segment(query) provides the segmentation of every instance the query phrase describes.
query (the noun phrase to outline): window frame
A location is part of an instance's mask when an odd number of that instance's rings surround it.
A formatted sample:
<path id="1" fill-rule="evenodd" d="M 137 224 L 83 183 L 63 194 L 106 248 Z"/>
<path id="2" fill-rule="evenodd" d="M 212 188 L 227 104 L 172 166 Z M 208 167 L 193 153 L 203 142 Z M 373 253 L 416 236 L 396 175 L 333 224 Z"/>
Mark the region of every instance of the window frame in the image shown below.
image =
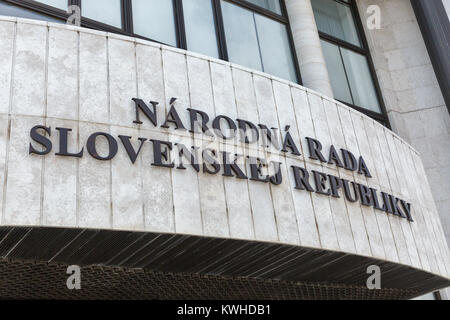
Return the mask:
<path id="1" fill-rule="evenodd" d="M 289 41 L 289 48 L 291 52 L 298 84 L 302 84 L 302 81 L 292 33 L 284 0 L 280 0 L 281 11 L 281 15 L 268 9 L 263 8 L 244 0 L 224 0 L 233 4 L 249 10 L 286 25 L 286 28 Z M 122 28 L 118 28 L 81 16 L 81 26 L 93 29 L 125 35 L 155 42 L 170 46 L 171 45 L 143 36 L 134 33 L 133 27 L 132 6 L 132 0 L 121 0 L 121 6 Z M 229 61 L 228 51 L 226 42 L 225 31 L 221 6 L 221 0 L 210 0 L 212 4 L 215 29 L 219 56 L 218 58 L 225 61 Z M 22 7 L 66 21 L 70 15 L 65 11 L 33 0 L 1 0 L 7 3 Z M 182 0 L 171 0 L 173 3 L 177 48 L 188 50 L 183 10 L 183 5 Z M 76 5 L 82 8 L 82 0 L 67 0 L 68 5 Z"/>
<path id="2" fill-rule="evenodd" d="M 378 80 L 367 40 L 357 6 L 355 0 L 341 1 L 343 0 L 330 0 L 350 7 L 351 11 L 356 27 L 361 44 L 361 47 L 355 45 L 346 41 L 323 32 L 319 31 L 320 39 L 331 43 L 338 46 L 360 54 L 366 57 L 372 80 L 380 107 L 381 112 L 379 113 L 364 108 L 350 103 L 339 100 L 337 100 L 381 123 L 391 130 L 391 127 L 381 90 Z"/>

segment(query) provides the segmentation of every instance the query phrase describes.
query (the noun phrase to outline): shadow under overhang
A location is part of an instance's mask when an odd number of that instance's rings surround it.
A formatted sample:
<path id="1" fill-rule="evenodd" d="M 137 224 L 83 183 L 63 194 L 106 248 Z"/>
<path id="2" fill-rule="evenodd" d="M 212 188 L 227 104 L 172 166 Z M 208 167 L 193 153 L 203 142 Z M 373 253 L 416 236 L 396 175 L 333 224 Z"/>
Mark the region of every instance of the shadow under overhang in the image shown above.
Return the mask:
<path id="1" fill-rule="evenodd" d="M 0 298 L 53 299 L 226 299 L 234 300 L 309 299 L 409 299 L 450 285 L 449 279 L 404 265 L 357 255 L 311 248 L 256 241 L 215 238 L 189 235 L 103 230 L 36 227 L 0 227 Z M 68 290 L 66 284 L 68 276 L 66 268 L 71 265 L 81 266 L 82 290 Z M 367 268 L 374 264 L 381 268 L 381 290 L 368 290 L 366 283 L 368 277 Z"/>

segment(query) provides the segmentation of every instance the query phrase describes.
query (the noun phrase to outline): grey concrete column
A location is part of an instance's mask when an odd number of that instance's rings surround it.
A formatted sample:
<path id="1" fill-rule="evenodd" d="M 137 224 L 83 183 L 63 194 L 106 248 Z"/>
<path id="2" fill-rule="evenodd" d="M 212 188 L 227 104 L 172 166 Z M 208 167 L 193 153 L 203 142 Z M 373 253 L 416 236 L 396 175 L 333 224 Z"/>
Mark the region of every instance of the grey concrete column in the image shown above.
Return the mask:
<path id="1" fill-rule="evenodd" d="M 334 97 L 325 61 L 320 43 L 320 40 L 311 4 L 311 0 L 286 0 L 286 6 L 293 36 L 294 43 L 298 59 L 303 85 L 330 97 Z"/>
<path id="2" fill-rule="evenodd" d="M 449 112 L 450 112 L 450 57 L 449 53 L 450 49 L 450 23 L 443 1 L 410 0 L 413 8 L 429 54 L 431 59 L 432 64 L 445 101 Z"/>

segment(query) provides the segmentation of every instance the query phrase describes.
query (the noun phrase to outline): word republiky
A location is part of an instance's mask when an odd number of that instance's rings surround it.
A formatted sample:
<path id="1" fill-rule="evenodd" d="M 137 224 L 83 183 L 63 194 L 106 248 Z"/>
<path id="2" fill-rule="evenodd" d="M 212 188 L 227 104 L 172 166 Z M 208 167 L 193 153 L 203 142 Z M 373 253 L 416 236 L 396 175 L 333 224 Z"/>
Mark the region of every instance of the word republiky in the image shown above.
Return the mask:
<path id="1" fill-rule="evenodd" d="M 130 136 L 119 135 L 117 139 L 107 132 L 93 132 L 86 141 L 86 146 L 76 153 L 69 152 L 68 136 L 73 129 L 57 127 L 59 139 L 57 156 L 80 158 L 85 155 L 85 148 L 89 155 L 100 161 L 110 161 L 117 155 L 120 143 L 125 150 L 132 164 L 136 162 L 143 148 L 150 144 L 153 149 L 153 157 L 152 166 L 184 170 L 183 158 L 187 160 L 195 171 L 213 175 L 221 173 L 224 177 L 235 177 L 239 179 L 248 179 L 256 182 L 280 185 L 283 181 L 281 166 L 282 162 L 274 161 L 248 156 L 244 160 L 242 155 L 210 148 L 189 147 L 183 144 L 142 137 L 134 141 Z M 362 205 L 371 207 L 408 220 L 413 223 L 411 204 L 394 196 L 359 183 L 313 170 L 309 171 L 299 166 L 290 166 L 296 189 L 331 197 L 340 198 L 342 193 L 349 202 L 355 203 L 359 201 Z M 218 138 L 224 141 L 236 139 L 241 143 L 248 144 L 262 143 L 265 148 L 273 147 L 280 153 L 301 156 L 298 144 L 289 131 L 290 127 L 286 126 L 283 132 L 275 128 L 269 128 L 262 124 L 256 125 L 250 121 L 239 119 L 234 120 L 224 115 L 220 115 L 211 120 L 206 112 L 189 108 L 189 133 L 200 134 L 213 138 Z M 336 166 L 371 178 L 370 171 L 361 155 L 358 160 L 350 151 L 343 149 L 339 152 L 332 144 L 326 153 L 320 141 L 313 138 L 305 137 L 310 160 Z M 143 124 L 140 117 L 142 113 L 155 127 L 184 131 L 188 131 L 186 124 L 182 120 L 175 106 L 176 98 L 172 98 L 169 104 L 171 109 L 166 113 L 164 123 L 158 124 L 159 103 L 152 100 L 148 106 L 143 100 L 134 98 L 136 117 L 133 123 L 138 126 Z M 30 154 L 43 156 L 49 154 L 53 148 L 51 127 L 39 125 L 32 128 L 30 132 L 31 141 L 29 148 Z M 100 141 L 107 144 L 106 150 L 98 151 Z M 173 159 L 178 158 L 178 165 Z"/>

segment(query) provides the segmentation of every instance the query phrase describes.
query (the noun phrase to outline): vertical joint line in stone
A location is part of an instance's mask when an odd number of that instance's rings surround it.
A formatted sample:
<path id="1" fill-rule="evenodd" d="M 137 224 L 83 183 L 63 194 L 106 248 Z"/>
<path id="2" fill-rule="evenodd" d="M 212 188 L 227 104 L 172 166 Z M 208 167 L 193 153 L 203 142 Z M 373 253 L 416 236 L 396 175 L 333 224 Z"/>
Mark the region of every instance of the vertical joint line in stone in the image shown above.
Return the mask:
<path id="1" fill-rule="evenodd" d="M 47 112 L 48 108 L 48 76 L 49 62 L 50 40 L 50 29 L 47 23 L 45 27 L 46 33 L 46 42 L 45 61 L 44 66 L 45 64 L 44 73 L 45 71 L 44 84 L 44 113 L 45 125 L 48 126 Z M 41 175 L 40 206 L 40 224 L 43 225 L 44 223 L 44 206 L 45 184 L 45 158 L 41 158 Z"/>
<path id="2" fill-rule="evenodd" d="M 392 224 L 394 224 L 398 222 L 398 226 L 402 229 L 400 223 L 397 221 L 393 219 L 396 219 L 392 215 L 386 214 L 388 216 L 388 220 L 392 230 Z M 403 262 L 401 260 L 400 250 L 397 245 L 396 234 L 393 231 L 394 243 L 396 247 L 399 260 L 399 262 Z M 388 191 L 392 194 L 394 193 L 391 180 L 391 176 L 387 174 L 390 191 Z M 382 124 L 374 123 L 375 131 L 379 131 L 379 129 L 377 130 L 376 126 L 377 126 L 381 127 L 381 131 L 383 134 L 383 138 L 384 136 L 384 128 L 380 125 Z M 385 159 L 383 155 L 386 153 L 382 153 L 382 157 L 381 158 L 383 162 L 383 166 L 385 167 L 387 173 L 387 168 Z M 377 133 L 376 132 L 376 137 L 381 151 L 381 145 L 381 141 Z M 399 237 L 403 238 L 406 247 L 406 239 L 405 239 L 403 234 L 398 234 L 397 239 Z M 407 258 L 409 259 L 409 263 L 411 263 L 411 258 L 409 254 L 408 250 L 406 250 Z"/>
<path id="3" fill-rule="evenodd" d="M 18 24 L 16 20 L 14 23 L 13 32 L 13 38 L 12 59 L 11 69 L 10 84 L 10 96 L 8 110 L 8 115 L 11 115 L 12 111 L 13 98 L 14 86 L 14 72 L 16 59 L 17 33 Z"/>
<path id="4" fill-rule="evenodd" d="M 297 135 L 299 140 L 298 142 L 300 146 L 301 153 L 304 159 L 304 155 L 301 141 L 301 137 L 297 120 L 294 109 L 294 105 L 292 96 L 291 91 L 291 86 L 287 84 L 289 92 L 289 99 L 291 102 L 292 106 L 295 125 L 297 129 Z M 280 132 L 281 132 L 282 125 L 280 119 L 279 115 L 278 104 L 275 93 L 274 86 L 274 81 L 275 80 L 271 79 L 271 84 L 272 92 L 274 99 L 276 115 L 277 115 L 277 121 L 279 126 Z M 301 240 L 297 216 L 295 212 L 295 205 L 292 191 L 290 194 L 292 199 L 292 203 L 294 211 L 294 215 L 297 227 L 297 235 L 299 242 L 297 243 L 301 244 Z M 289 183 L 290 189 L 292 189 L 291 180 L 289 176 L 289 169 L 287 163 L 287 155 L 282 153 L 279 157 L 284 158 L 284 163 L 286 167 L 287 176 L 286 178 Z M 281 133 L 280 135 L 281 140 L 282 138 Z"/>
<path id="5" fill-rule="evenodd" d="M 373 151 L 372 153 L 373 148 L 369 148 L 369 152 L 372 159 L 372 162 L 374 166 L 374 168 L 372 168 L 372 172 L 375 170 L 377 177 L 379 189 L 382 190 L 382 186 L 380 180 L 380 175 L 378 171 L 377 167 L 375 164 L 375 159 Z M 393 230 L 392 229 L 391 222 L 388 218 L 389 228 L 390 232 L 394 244 L 397 257 L 399 260 L 399 254 L 397 246 L 394 239 L 395 239 Z M 366 139 L 369 143 L 369 138 L 367 134 L 367 123 L 366 119 L 363 119 L 363 123 L 364 133 L 366 137 Z M 375 123 L 371 118 L 367 118 L 367 120 L 371 122 L 374 127 L 375 138 L 380 150 L 381 150 L 376 133 Z M 384 241 L 382 236 L 381 239 L 384 247 Z M 378 217 L 380 213 L 377 213 L 376 212 L 376 217 Z M 381 213 L 382 214 L 387 216 L 387 213 Z M 377 224 L 379 220 L 377 218 L 377 222 Z M 381 235 L 381 229 L 380 231 L 380 237 Z M 385 255 L 386 253 L 386 248 L 385 250 Z M 387 260 L 387 255 L 386 258 Z"/>
<path id="6" fill-rule="evenodd" d="M 144 160 L 141 152 L 139 155 L 139 162 L 140 160 L 139 166 L 141 189 L 141 206 L 142 214 L 143 230 L 146 230 L 146 211 L 145 204 L 144 189 L 143 172 L 144 168 L 143 167 L 143 162 Z M 136 98 L 142 98 L 144 97 L 140 97 L 139 88 L 139 74 L 138 70 L 137 51 L 137 44 L 135 40 L 133 43 L 134 50 L 134 54 L 135 76 L 135 86 Z M 138 125 L 138 135 L 140 138 L 141 134 L 141 126 Z"/>
<path id="7" fill-rule="evenodd" d="M 253 229 L 254 238 L 257 239 L 256 230 L 254 212 L 253 205 L 251 200 L 250 189 L 248 179 L 246 182 L 247 186 L 248 198 L 250 207 Z M 230 65 L 231 79 L 232 79 L 233 91 L 234 98 L 236 111 L 236 115 L 239 116 L 238 111 L 239 110 L 237 101 L 235 85 L 233 73 L 233 69 Z M 254 84 L 253 73 L 251 73 L 253 92 L 253 93 L 255 100 L 258 119 L 259 120 L 260 120 L 256 97 L 255 89 Z M 246 175 L 247 173 L 247 166 L 245 166 Z"/>
<path id="8" fill-rule="evenodd" d="M 391 180 L 391 175 L 388 174 L 388 179 L 390 187 L 391 190 L 390 190 L 392 194 L 394 193 L 393 182 Z M 387 145 L 387 140 L 386 140 L 384 132 L 384 128 L 381 128 L 382 135 L 381 139 L 385 138 L 384 139 Z M 384 162 L 385 167 L 387 172 L 387 165 L 386 167 L 387 162 L 385 161 L 384 157 L 382 157 Z M 377 134 L 377 139 L 379 140 L 380 150 L 381 148 L 381 144 L 380 139 Z M 392 158 L 389 152 L 389 157 L 391 157 L 391 162 L 389 163 L 392 163 Z M 386 154 L 386 152 L 383 152 L 383 154 Z"/>
<path id="9" fill-rule="evenodd" d="M 106 55 L 107 87 L 107 93 L 108 115 L 108 133 L 111 134 L 111 93 L 110 62 L 109 60 L 110 54 L 109 50 L 110 40 L 108 36 L 105 37 L 106 45 Z M 112 193 L 112 164 L 113 163 L 109 162 L 109 195 L 110 199 L 109 203 L 110 211 L 110 224 L 111 228 L 114 228 L 114 215 Z"/>
<path id="10" fill-rule="evenodd" d="M 351 124 L 351 130 L 355 136 L 355 140 L 359 155 L 361 155 L 361 151 L 356 133 L 353 119 L 352 114 L 352 112 L 356 113 L 357 112 L 350 109 L 351 108 L 346 108 L 344 111 L 348 113 Z M 368 231 L 367 224 L 367 219 L 361 207 L 360 206 L 360 210 L 364 225 L 369 245 L 371 252 L 372 256 L 374 254 L 373 251 L 372 245 L 371 238 Z M 356 177 L 357 173 L 353 172 L 352 171 L 353 178 L 355 182 L 357 181 Z M 386 253 L 383 245 L 383 251 L 386 258 Z M 377 227 L 379 233 L 378 222 L 376 219 L 377 223 Z M 349 147 L 346 142 L 346 147 L 349 148 Z M 344 135 L 344 140 L 345 138 L 345 133 Z M 365 179 L 367 183 L 367 179 L 365 178 Z M 380 240 L 381 238 L 381 233 L 380 235 Z"/>
<path id="11" fill-rule="evenodd" d="M 275 108 L 275 113 L 277 118 L 277 122 L 280 129 L 282 127 L 279 118 L 278 109 L 278 105 L 274 89 L 273 80 L 272 78 L 269 80 L 273 97 L 273 100 Z M 274 204 L 273 189 L 272 191 L 273 187 L 271 184 L 269 186 L 271 198 L 272 198 L 272 202 L 274 217 L 275 222 L 277 231 L 277 235 L 279 242 L 280 240 L 280 233 L 278 227 L 278 223 L 276 214 L 276 210 Z M 295 207 L 294 210 L 294 214 L 296 222 L 297 228 L 296 227 L 298 243 L 300 243 L 300 237 L 299 233 L 298 222 L 295 213 Z M 285 160 L 286 170 L 287 168 L 286 162 L 286 158 L 285 155 L 279 154 L 279 156 Z M 292 203 L 294 208 L 294 202 L 292 198 Z M 280 169 L 281 171 L 281 166 L 284 164 L 280 164 Z M 298 132 L 298 126 L 296 126 L 297 128 L 297 134 Z M 267 157 L 268 153 L 266 152 L 265 152 Z M 287 171 L 289 176 L 289 173 L 287 169 Z M 291 195 L 292 197 L 292 192 Z"/>
<path id="12" fill-rule="evenodd" d="M 277 211 L 274 204 L 274 199 L 272 190 L 272 186 L 273 185 L 269 184 L 269 191 L 271 199 L 272 208 L 273 212 L 274 220 L 277 233 L 277 238 L 280 243 L 281 239 L 280 241 L 280 235 L 279 226 L 276 213 Z M 298 237 L 298 233 L 297 231 L 297 235 Z M 281 168 L 280 169 L 281 171 Z M 298 228 L 297 229 L 298 231 Z"/>
<path id="13" fill-rule="evenodd" d="M 352 238 L 353 242 L 353 246 L 356 253 L 357 249 L 357 248 L 355 239 L 352 226 L 351 220 L 349 214 L 348 204 L 346 198 L 345 200 L 345 196 L 343 196 L 343 200 L 345 208 L 346 208 L 345 215 L 347 218 L 347 222 L 350 228 Z M 338 106 L 333 102 L 331 102 L 333 105 L 335 109 L 338 116 L 338 119 L 336 119 L 340 128 L 340 130 L 345 143 L 345 135 L 342 128 L 342 123 L 339 114 Z M 326 119 L 327 127 L 329 132 L 330 138 L 331 143 L 334 144 L 334 142 L 333 137 L 331 131 L 331 126 L 329 120 L 329 118 L 326 113 Z M 342 173 L 342 171 L 341 173 L 339 166 L 337 169 L 337 173 L 340 178 Z M 324 110 L 325 112 L 325 103 L 323 103 Z"/>
<path id="14" fill-rule="evenodd" d="M 425 203 L 426 208 L 430 215 L 430 219 L 425 219 L 425 221 L 429 223 L 427 224 L 429 229 L 431 228 L 431 239 L 434 238 L 436 239 L 436 236 L 440 234 L 441 236 L 445 237 L 441 228 L 437 227 L 435 224 L 435 219 L 434 210 L 428 207 L 428 203 Z M 439 245 L 437 241 L 433 241 L 432 244 L 433 250 L 435 253 L 435 257 L 438 270 L 441 270 L 439 260 L 444 263 L 444 269 L 448 269 L 447 268 L 446 262 L 441 260 L 449 256 L 445 253 L 447 248 Z M 411 153 L 411 157 L 415 170 L 417 176 L 421 176 L 420 164 L 417 160 L 421 161 L 419 155 L 415 154 L 418 156 L 414 157 Z M 422 189 L 423 183 L 418 186 L 421 190 L 423 197 L 425 197 L 425 191 L 426 190 Z M 437 244 L 437 247 L 433 246 Z M 428 182 L 427 187 L 429 188 Z"/>
<path id="15" fill-rule="evenodd" d="M 414 244 L 420 264 L 423 269 L 423 265 L 421 256 L 419 251 L 418 240 L 416 240 L 416 237 L 419 237 L 420 242 L 423 243 L 423 241 L 421 238 L 420 233 L 415 233 L 411 224 L 412 223 L 407 223 L 407 227 L 410 231 L 414 242 Z M 400 161 L 401 156 L 395 144 L 395 139 L 397 139 L 396 136 L 392 135 L 392 147 L 395 149 L 389 152 L 395 152 L 399 161 L 398 161 L 397 165 L 402 172 L 403 170 L 403 177 L 405 172 L 405 167 L 404 169 L 401 159 Z M 408 193 L 408 197 L 410 201 L 412 197 L 411 190 L 409 190 L 409 185 L 407 181 L 403 181 L 406 183 L 405 188 Z M 406 197 L 406 194 L 402 194 L 403 197 Z M 397 168 L 395 168 L 396 173 L 397 172 Z M 391 134 L 388 131 L 387 134 Z M 401 186 L 399 190 L 401 191 Z M 400 180 L 399 178 L 399 182 L 400 184 Z M 388 149 L 391 150 L 391 148 Z"/>
<path id="16" fill-rule="evenodd" d="M 290 98 L 292 105 L 293 114 L 295 122 L 297 125 L 298 136 L 301 141 L 301 131 L 297 115 L 297 112 L 295 108 L 295 104 L 292 91 L 293 88 L 290 84 L 289 86 L 289 90 Z M 303 160 L 305 161 L 305 152 L 303 146 L 303 144 L 300 140 L 300 149 L 303 156 Z M 281 127 L 280 125 L 280 129 L 281 131 Z"/>
<path id="17" fill-rule="evenodd" d="M 162 46 L 158 47 L 160 52 L 160 58 L 162 74 L 163 90 L 163 96 L 164 100 L 163 103 L 166 114 L 168 110 L 166 102 L 167 101 L 166 90 L 166 84 L 164 64 L 164 57 L 163 50 Z M 176 233 L 176 227 L 175 206 L 175 202 L 173 194 L 172 195 L 172 223 L 174 232 Z M 173 185 L 173 178 L 172 173 L 173 169 L 169 167 L 170 187 L 172 191 L 174 190 Z"/>
<path id="18" fill-rule="evenodd" d="M 386 135 L 390 133 L 388 131 L 387 133 L 383 126 L 382 131 L 383 131 L 383 135 L 386 141 L 387 149 L 389 156 L 391 160 L 392 165 L 395 177 L 397 179 L 398 187 L 399 187 L 398 190 L 399 192 L 401 188 L 401 184 L 395 165 L 395 163 L 393 155 L 389 146 L 389 143 Z"/>
<path id="19" fill-rule="evenodd" d="M 318 135 L 316 129 L 316 125 L 314 121 L 314 119 L 311 112 L 311 104 L 310 95 L 315 95 L 319 98 L 322 105 L 323 112 L 325 113 L 325 111 L 323 108 L 323 103 L 322 96 L 317 94 L 314 92 L 310 92 L 306 91 L 306 93 L 310 114 L 311 120 L 316 140 L 317 138 L 318 140 Z M 334 216 L 332 208 L 330 199 L 325 200 L 327 201 L 329 206 L 331 219 L 333 225 L 334 231 L 336 237 L 337 247 L 340 248 L 339 239 L 337 235 L 336 225 L 334 221 Z M 315 219 L 318 233 L 320 240 L 320 230 L 317 221 L 317 219 Z M 312 207 L 314 208 L 314 205 L 313 196 L 311 193 L 311 199 Z M 321 162 L 320 167 L 325 168 L 325 167 Z M 314 215 L 316 218 L 315 212 L 316 210 L 314 209 Z M 306 158 L 305 160 L 305 167 L 306 165 Z M 366 229 L 366 235 L 367 233 L 367 227 Z"/>
<path id="20" fill-rule="evenodd" d="M 2 206 L 1 219 L 1 223 L 4 223 L 5 216 L 6 210 L 6 194 L 8 179 L 8 171 L 9 155 L 9 151 L 11 135 L 11 130 L 12 126 L 11 124 L 12 120 L 8 114 L 7 122 L 8 120 L 8 125 L 6 141 L 6 152 L 5 159 L 4 180 L 4 184 L 2 198 Z"/>
<path id="21" fill-rule="evenodd" d="M 12 127 L 12 121 L 11 117 L 13 100 L 14 80 L 14 73 L 16 57 L 17 30 L 18 25 L 16 20 L 13 27 L 13 41 L 11 70 L 10 83 L 9 102 L 7 119 L 8 123 L 6 142 L 5 166 L 4 171 L 4 185 L 2 197 L 2 203 L 1 222 L 3 223 L 5 218 L 6 208 L 6 194 L 8 179 L 9 150 L 10 146 L 11 133 Z"/>
<path id="22" fill-rule="evenodd" d="M 214 112 L 214 117 L 216 117 L 217 116 L 216 103 L 214 91 L 213 76 L 211 66 L 212 61 L 209 59 L 207 60 L 206 60 L 208 65 L 209 75 L 210 84 L 212 96 L 212 105 Z M 224 191 L 224 196 L 225 206 L 227 218 L 228 233 L 229 237 L 232 237 L 231 233 L 231 229 L 229 213 L 228 201 L 226 200 L 228 199 L 227 192 L 225 184 L 224 178 L 223 176 L 221 177 L 222 187 Z M 220 155 L 220 149 L 217 150 L 219 157 Z"/>
<path id="23" fill-rule="evenodd" d="M 369 246 L 369 249 L 372 256 L 373 253 L 372 248 L 367 230 L 366 223 L 364 217 L 364 215 L 361 208 L 359 208 L 363 222 L 365 230 L 365 232 Z M 343 108 L 338 105 L 336 105 L 337 114 L 338 114 L 339 121 L 341 124 L 342 129 L 343 129 L 343 123 L 342 119 L 341 112 L 349 112 L 348 108 Z M 346 136 L 344 130 L 342 130 L 343 137 L 344 138 L 345 148 L 349 149 Z M 349 218 L 352 231 L 352 237 L 353 235 L 353 230 L 351 222 L 351 219 Z M 356 244 L 356 240 L 355 243 L 355 250 L 358 251 Z M 345 199 L 346 206 L 347 208 L 347 202 Z M 350 114 L 350 120 L 352 121 L 351 116 Z M 352 174 L 354 178 L 354 174 L 352 172 Z M 353 127 L 353 123 L 352 122 L 352 127 Z"/>
<path id="24" fill-rule="evenodd" d="M 106 46 L 106 74 L 107 80 L 106 78 L 107 84 L 107 101 L 108 107 L 107 105 L 108 111 L 108 123 L 111 124 L 111 96 L 110 69 L 110 64 L 109 57 L 110 53 L 109 52 L 110 39 L 107 35 L 105 38 Z"/>
<path id="25" fill-rule="evenodd" d="M 359 140 L 358 135 L 355 129 L 355 125 L 353 116 L 361 117 L 362 124 L 364 129 L 364 120 L 356 111 L 350 110 L 350 118 L 355 136 L 356 143 L 358 147 L 358 151 L 360 156 L 363 156 L 361 149 L 360 142 L 360 138 Z M 373 208 L 369 208 L 371 213 L 373 216 L 377 225 L 377 228 L 381 243 L 384 254 L 384 258 L 386 258 L 386 250 L 384 246 L 382 234 L 380 230 L 379 223 L 378 224 L 377 214 L 374 210 Z M 363 180 L 365 180 L 367 185 L 369 186 L 369 180 L 368 178 L 364 176 Z M 358 173 L 353 172 L 354 178 Z M 367 135 L 366 137 L 366 141 L 368 141 Z M 364 131 L 364 135 L 366 134 L 365 129 Z M 364 212 L 362 212 L 362 213 L 364 217 Z M 373 167 L 372 170 L 373 172 Z"/>
<path id="26" fill-rule="evenodd" d="M 214 89 L 213 81 L 212 77 L 213 77 L 212 73 L 211 64 L 212 63 L 210 59 L 207 60 L 209 72 L 210 83 L 212 95 L 212 99 L 214 112 L 214 116 L 217 116 L 217 113 L 215 100 Z"/>
<path id="27" fill-rule="evenodd" d="M 302 244 L 302 240 L 300 232 L 300 228 L 298 220 L 297 212 L 294 200 L 293 202 L 294 216 L 296 221 L 297 229 L 297 233 L 299 242 L 298 242 L 301 247 Z M 286 176 L 287 182 L 289 183 L 289 187 L 290 186 L 294 185 L 292 184 L 293 182 L 290 176 L 288 166 L 287 159 L 288 158 L 284 157 L 284 162 L 286 166 L 287 172 L 287 178 Z M 295 189 L 292 187 L 290 187 L 290 193 L 292 198 L 294 198 L 294 194 L 293 193 Z"/>
<path id="28" fill-rule="evenodd" d="M 317 220 L 316 215 L 314 209 L 314 204 L 312 199 L 312 195 L 313 194 L 309 193 L 309 197 L 313 211 L 314 221 L 319 242 L 320 247 L 323 247 L 321 239 Z M 293 97 L 292 88 L 294 88 L 290 86 L 290 92 L 291 98 L 294 114 L 295 120 L 297 124 L 299 135 L 300 138 L 301 136 L 301 132 L 298 120 L 297 113 L 295 106 L 294 95 Z M 302 89 L 299 90 L 303 90 L 303 91 L 306 96 L 307 102 L 307 106 L 310 113 L 308 93 L 306 90 Z M 306 157 L 303 149 L 302 148 L 303 154 L 303 162 L 301 159 L 306 169 Z M 301 237 L 300 232 L 299 230 L 300 241 L 301 243 Z M 314 124 L 312 120 L 311 121 L 314 129 Z M 310 118 L 312 119 L 311 114 L 310 114 Z M 286 158 L 286 164 L 287 162 L 287 156 Z M 292 189 L 293 191 L 296 189 Z"/>
<path id="29" fill-rule="evenodd" d="M 419 229 L 417 235 L 419 238 L 418 244 L 419 242 L 422 246 L 423 251 L 424 250 L 425 255 L 430 271 L 431 269 L 430 261 L 432 260 L 430 256 L 431 253 L 426 250 L 426 244 L 429 240 L 427 232 L 427 228 L 424 228 L 423 231 Z M 407 155 L 406 149 L 402 140 L 397 139 L 401 146 L 403 151 L 404 157 L 404 163 L 407 167 L 403 170 L 410 171 L 412 175 L 412 169 L 411 165 L 408 160 Z M 407 181 L 407 187 L 409 194 L 410 201 L 412 202 L 413 199 L 417 199 L 417 191 L 414 186 L 411 186 L 410 182 Z M 422 224 L 423 219 L 422 214 L 422 208 L 418 209 L 416 208 L 415 212 L 418 217 L 417 222 Z M 424 266 L 422 260 L 419 249 L 418 248 L 418 253 L 420 261 L 421 261 L 422 267 Z M 418 228 L 417 224 L 411 225 L 412 231 Z M 417 244 L 416 243 L 416 247 L 419 248 Z M 415 239 L 414 232 L 413 234 Z"/>
<path id="30" fill-rule="evenodd" d="M 436 254 L 435 249 L 432 243 L 432 238 L 429 233 L 430 232 L 428 224 L 425 221 L 423 208 L 420 204 L 419 196 L 417 186 L 413 185 L 411 190 L 411 200 L 414 198 L 417 202 L 419 204 L 419 208 L 416 208 L 415 213 L 418 217 L 418 221 L 417 222 L 421 224 L 423 228 L 421 235 L 423 246 L 428 263 L 431 271 L 433 271 L 433 267 L 430 262 L 434 259 L 437 267 L 437 263 L 436 259 L 433 255 L 433 253 Z M 399 140 L 403 147 L 403 151 L 405 154 L 405 158 L 406 164 L 414 177 L 416 177 L 416 173 L 413 161 L 412 162 L 411 154 L 412 150 L 406 146 L 406 145 L 403 141 Z M 426 248 L 431 246 L 431 252 Z M 407 185 L 411 186 L 410 184 Z"/>
<path id="31" fill-rule="evenodd" d="M 199 176 L 200 173 L 196 172 L 197 186 L 199 197 L 198 199 L 199 203 L 200 213 L 200 217 L 202 228 L 202 234 L 205 234 L 205 228 L 204 224 L 203 211 L 201 197 L 200 183 Z M 189 76 L 189 68 L 187 59 L 188 59 L 187 55 L 183 54 L 186 70 L 186 78 L 188 91 L 189 103 L 189 108 L 192 108 L 192 103 L 191 90 Z M 195 133 L 190 133 L 192 145 L 195 146 Z"/>
<path id="32" fill-rule="evenodd" d="M 410 254 L 409 253 L 410 250 L 414 251 L 415 250 L 419 259 L 419 262 L 421 266 L 422 266 L 420 258 L 415 241 L 415 237 L 412 233 L 411 227 L 409 224 L 405 225 L 404 221 L 400 221 L 400 228 L 401 228 L 403 232 L 403 236 L 407 233 L 403 230 L 406 228 L 411 232 L 411 235 L 414 242 L 414 247 L 412 247 L 412 245 L 404 236 L 405 243 L 408 251 L 408 255 L 412 265 L 412 258 Z M 400 191 L 401 187 L 401 183 L 398 175 L 393 154 L 391 150 L 391 147 L 389 147 L 389 143 L 386 135 L 391 133 L 385 131 L 387 130 L 383 126 L 382 130 L 384 138 L 386 142 L 387 147 L 387 151 L 391 159 L 392 166 L 394 173 L 395 177 L 397 180 L 398 187 L 398 191 Z"/>
<path id="33" fill-rule="evenodd" d="M 251 213 L 253 226 L 253 230 L 255 239 L 257 238 L 256 231 L 255 219 L 254 214 L 253 203 L 252 205 L 250 186 L 248 179 L 247 181 L 247 185 L 248 195 Z M 254 101 L 255 100 L 258 122 L 260 122 L 260 117 L 258 103 L 256 95 L 256 91 L 254 81 L 254 76 L 253 72 L 250 73 L 251 77 L 251 81 L 253 90 Z M 231 73 L 233 85 L 233 93 L 234 91 L 236 109 L 237 115 L 239 109 L 238 107 L 236 95 L 235 84 L 233 74 L 233 72 Z M 245 168 L 246 172 L 247 170 L 247 165 Z M 278 234 L 278 229 L 277 231 L 277 236 Z"/>
<path id="34" fill-rule="evenodd" d="M 49 61 L 50 41 L 50 29 L 48 25 L 47 24 L 45 28 L 46 32 L 46 42 L 45 63 L 45 74 L 44 95 L 44 117 L 47 118 L 48 100 L 48 75 Z"/>
<path id="35" fill-rule="evenodd" d="M 77 53 L 76 51 L 77 59 L 77 111 L 76 115 L 77 125 L 77 141 L 78 151 L 81 146 L 80 129 L 80 103 L 81 105 L 80 98 L 81 94 L 80 83 L 80 72 L 81 74 L 80 65 L 80 44 L 81 34 L 77 29 Z M 80 171 L 80 160 L 78 157 L 76 160 L 77 165 L 76 168 L 76 221 L 76 226 L 79 227 L 79 215 L 80 203 L 79 205 L 80 197 L 80 177 L 79 179 Z"/>

